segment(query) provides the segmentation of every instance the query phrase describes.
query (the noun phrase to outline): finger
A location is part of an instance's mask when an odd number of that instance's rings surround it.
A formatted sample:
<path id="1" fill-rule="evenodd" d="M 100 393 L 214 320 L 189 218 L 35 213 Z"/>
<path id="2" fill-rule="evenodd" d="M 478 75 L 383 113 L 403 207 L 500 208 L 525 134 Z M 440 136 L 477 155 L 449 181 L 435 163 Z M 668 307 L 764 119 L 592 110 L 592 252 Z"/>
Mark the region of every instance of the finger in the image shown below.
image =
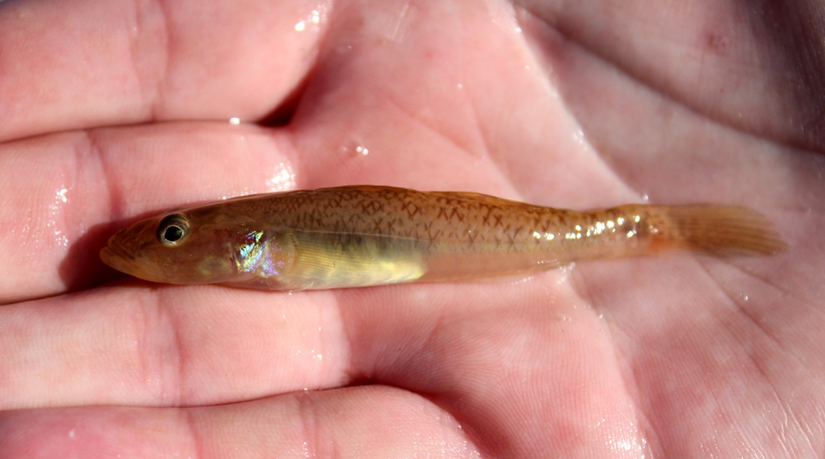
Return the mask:
<path id="1" fill-rule="evenodd" d="M 24 0 L 0 4 L 0 66 L 2 70 L 0 140 L 30 136 L 47 132 L 160 120 L 225 119 L 235 116 L 248 120 L 265 116 L 298 86 L 312 62 L 315 47 L 326 23 L 326 10 L 309 1 L 275 2 L 246 1 L 239 3 L 205 5 L 194 0 L 172 3 L 117 1 L 102 4 L 94 1 L 38 2 Z M 306 20 L 310 25 L 297 32 L 295 25 Z"/>
<path id="2" fill-rule="evenodd" d="M 0 458 L 37 457 L 57 454 L 62 457 L 92 457 L 107 456 L 154 457 L 174 454 L 183 457 L 366 457 L 400 457 L 421 456 L 478 457 L 478 448 L 459 424 L 441 409 L 419 396 L 403 391 L 377 386 L 370 386 L 319 392 L 303 392 L 240 404 L 198 408 L 149 409 L 130 407 L 95 407 L 7 412 L 0 414 Z"/>
<path id="3" fill-rule="evenodd" d="M 0 307 L 0 352 L 4 357 L 0 363 L 0 409 L 101 404 L 167 406 L 227 403 L 307 388 L 337 387 L 348 382 L 348 346 L 330 293 L 297 295 L 277 294 L 216 287 L 152 287 L 143 282 L 139 285 L 103 287 L 82 293 Z"/>
<path id="4" fill-rule="evenodd" d="M 636 452 L 645 450 L 645 426 L 638 423 L 604 326 L 565 285 L 562 273 L 551 273 L 528 282 L 445 285 L 413 285 L 291 295 L 210 287 L 132 288 L 101 288 L 91 292 L 0 309 L 0 349 L 12 357 L 1 364 L 5 409 L 98 404 L 169 406 L 229 403 L 304 389 L 335 388 L 355 382 L 376 382 L 424 394 L 451 411 L 462 424 L 479 423 L 477 434 L 493 443 L 507 443 L 517 457 L 529 449 L 534 438 L 575 449 L 586 443 L 610 452 L 617 447 L 604 438 L 621 438 L 622 445 Z"/>
<path id="5" fill-rule="evenodd" d="M 0 227 L 7 229 L 0 236 L 0 249 L 5 254 L 0 263 L 0 303 L 30 299 L 83 288 L 113 275 L 99 260 L 98 253 L 114 230 L 140 217 L 192 202 L 257 192 L 278 191 L 294 187 L 292 151 L 282 137 L 254 127 L 201 123 L 119 128 L 42 137 L 3 145 L 0 149 L 0 169 L 5 173 L 0 189 L 5 204 L 0 207 Z"/>

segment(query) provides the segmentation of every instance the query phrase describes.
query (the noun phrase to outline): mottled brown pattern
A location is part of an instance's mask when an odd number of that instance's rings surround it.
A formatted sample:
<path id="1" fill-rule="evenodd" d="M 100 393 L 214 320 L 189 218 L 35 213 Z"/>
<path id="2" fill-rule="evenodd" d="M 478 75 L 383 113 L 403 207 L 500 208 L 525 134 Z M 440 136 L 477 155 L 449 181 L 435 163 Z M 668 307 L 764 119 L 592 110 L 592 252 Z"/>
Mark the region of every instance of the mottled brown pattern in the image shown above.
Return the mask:
<path id="1" fill-rule="evenodd" d="M 349 186 L 242 198 L 233 203 L 233 211 L 280 228 L 341 235 L 350 241 L 352 236 L 371 237 L 407 240 L 419 249 L 444 253 L 492 253 L 553 252 L 560 263 L 591 257 L 625 256 L 644 251 L 655 240 L 665 244 L 669 241 L 691 248 L 689 244 L 679 242 L 680 230 L 670 225 L 667 206 L 630 205 L 591 212 L 582 212 L 537 206 L 475 193 L 455 192 L 423 192 L 407 189 L 378 186 Z M 716 209 L 717 216 L 732 215 L 738 218 L 746 216 L 746 224 L 763 236 L 762 247 L 758 243 L 749 250 L 765 254 L 776 251 L 781 245 L 763 218 L 752 211 L 737 207 L 693 206 L 700 227 L 704 209 Z M 214 206 L 215 211 L 226 212 L 225 202 Z"/>
<path id="2" fill-rule="evenodd" d="M 234 203 L 234 211 L 263 220 L 274 226 L 305 231 L 348 234 L 412 240 L 423 248 L 453 251 L 533 250 L 541 246 L 532 235 L 533 231 L 557 233 L 571 231 L 574 224 L 584 224 L 596 216 L 569 211 L 544 208 L 472 193 L 421 192 L 405 189 L 386 187 L 355 186 L 286 193 L 271 196 L 241 199 Z M 219 203 L 215 211 L 224 211 Z"/>

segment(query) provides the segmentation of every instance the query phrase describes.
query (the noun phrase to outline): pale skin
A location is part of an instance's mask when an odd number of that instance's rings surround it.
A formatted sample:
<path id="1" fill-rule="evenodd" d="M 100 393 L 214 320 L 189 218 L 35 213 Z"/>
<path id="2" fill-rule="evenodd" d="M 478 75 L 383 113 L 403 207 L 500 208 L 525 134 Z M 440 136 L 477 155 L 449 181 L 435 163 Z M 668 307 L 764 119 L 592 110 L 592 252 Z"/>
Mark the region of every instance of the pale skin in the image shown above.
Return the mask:
<path id="1" fill-rule="evenodd" d="M 765 11 L 734 1 L 664 2 L 398 2 L 390 1 L 288 2 L 39 2 L 20 0 L 0 4 L 0 296 L 0 458 L 75 452 L 75 456 L 320 457 L 650 457 L 806 457 L 825 452 L 825 358 L 823 300 L 823 145 L 820 47 L 825 42 L 813 8 L 802 2 Z M 287 294 L 205 286 L 162 286 L 119 276 L 101 264 L 96 255 L 114 230 L 167 208 L 247 193 L 364 183 L 480 192 L 543 205 L 588 209 L 645 200 L 658 203 L 720 202 L 749 205 L 767 215 L 791 249 L 775 257 L 723 259 L 693 255 L 593 262 L 523 278 Z"/>

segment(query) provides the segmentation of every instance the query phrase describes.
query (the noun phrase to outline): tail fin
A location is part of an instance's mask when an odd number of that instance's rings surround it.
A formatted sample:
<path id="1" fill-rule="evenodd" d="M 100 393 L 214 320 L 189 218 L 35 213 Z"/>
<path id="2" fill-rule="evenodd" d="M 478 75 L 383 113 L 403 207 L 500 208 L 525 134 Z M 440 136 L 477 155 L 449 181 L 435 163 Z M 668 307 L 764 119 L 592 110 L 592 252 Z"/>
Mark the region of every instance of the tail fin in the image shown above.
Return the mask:
<path id="1" fill-rule="evenodd" d="M 787 250 L 787 244 L 775 231 L 769 221 L 761 214 L 748 208 L 739 206 L 700 205 L 662 206 L 653 212 L 656 222 L 652 225 L 658 230 L 653 249 L 676 247 L 722 255 L 771 255 Z"/>

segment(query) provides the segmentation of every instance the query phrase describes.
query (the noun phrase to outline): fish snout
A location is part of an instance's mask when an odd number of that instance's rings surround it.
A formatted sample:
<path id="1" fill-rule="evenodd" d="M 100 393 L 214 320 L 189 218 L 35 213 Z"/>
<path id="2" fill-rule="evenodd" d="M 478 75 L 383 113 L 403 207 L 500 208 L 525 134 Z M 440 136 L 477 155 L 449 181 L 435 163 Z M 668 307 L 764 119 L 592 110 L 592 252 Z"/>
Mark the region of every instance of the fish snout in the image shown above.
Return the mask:
<path id="1" fill-rule="evenodd" d="M 131 251 L 118 242 L 117 238 L 113 237 L 108 242 L 107 246 L 102 248 L 100 252 L 100 258 L 105 264 L 119 271 L 129 274 L 134 270 L 129 268 L 135 262 L 135 258 Z"/>

